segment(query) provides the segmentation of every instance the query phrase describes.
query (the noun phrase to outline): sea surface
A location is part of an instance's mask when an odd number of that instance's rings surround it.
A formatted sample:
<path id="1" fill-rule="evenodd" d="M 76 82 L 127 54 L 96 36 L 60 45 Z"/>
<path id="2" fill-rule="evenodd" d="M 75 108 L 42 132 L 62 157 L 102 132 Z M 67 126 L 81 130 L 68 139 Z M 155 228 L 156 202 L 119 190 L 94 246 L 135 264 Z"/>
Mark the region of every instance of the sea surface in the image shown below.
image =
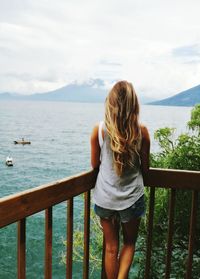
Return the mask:
<path id="1" fill-rule="evenodd" d="M 90 136 L 93 126 L 98 122 L 103 119 L 104 111 L 104 104 L 49 102 L 6 102 L 0 102 L 0 198 L 15 193 L 66 177 L 90 169 Z M 141 108 L 141 122 L 145 124 L 148 128 L 151 136 L 151 152 L 157 152 L 159 148 L 153 137 L 155 130 L 162 127 L 171 127 L 176 128 L 176 135 L 186 131 L 186 124 L 190 117 L 191 108 L 183 107 L 148 106 L 144 104 Z M 26 266 L 27 272 L 27 279 L 37 279 L 44 278 L 44 211 L 28 218 L 27 219 L 27 262 Z M 65 272 L 66 266 L 62 262 L 62 256 L 65 251 L 65 245 L 63 244 L 66 234 L 66 202 L 53 207 L 53 279 L 60 279 L 65 278 Z M 0 230 L 0 279 L 16 279 L 16 264 L 17 266 L 16 253 L 17 246 L 16 237 L 17 227 L 15 223 L 9 226 Z M 82 223 L 82 207 L 83 201 L 81 197 L 75 198 L 75 227 Z M 82 265 L 76 262 L 73 267 L 75 271 L 73 278 L 81 279 L 82 273 Z M 31 145 L 15 145 L 12 141 L 22 139 L 31 140 Z M 13 157 L 14 163 L 14 167 L 6 167 L 5 162 L 7 155 Z M 94 271 L 90 278 L 100 278 L 99 273 Z"/>

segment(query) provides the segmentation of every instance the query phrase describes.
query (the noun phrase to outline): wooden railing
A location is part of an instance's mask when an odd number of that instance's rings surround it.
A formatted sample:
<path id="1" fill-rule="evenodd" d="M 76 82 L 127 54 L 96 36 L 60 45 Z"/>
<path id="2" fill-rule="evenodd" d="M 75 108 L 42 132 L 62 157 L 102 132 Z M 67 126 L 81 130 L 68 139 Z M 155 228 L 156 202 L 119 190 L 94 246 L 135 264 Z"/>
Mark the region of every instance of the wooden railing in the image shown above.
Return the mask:
<path id="1" fill-rule="evenodd" d="M 26 218 L 38 212 L 45 210 L 45 279 L 52 279 L 52 206 L 67 200 L 67 240 L 66 263 L 66 279 L 72 278 L 73 233 L 73 198 L 83 193 L 85 194 L 84 203 L 84 249 L 83 272 L 83 279 L 89 278 L 89 255 L 90 233 L 90 190 L 94 187 L 97 175 L 97 170 L 91 171 L 38 187 L 12 195 L 0 199 L 0 228 L 7 226 L 12 223 L 18 222 L 18 279 L 26 279 Z M 169 220 L 167 246 L 166 266 L 165 279 L 169 279 L 170 277 L 172 252 L 175 199 L 177 189 L 187 190 L 191 190 L 193 196 L 192 200 L 188 250 L 188 256 L 185 279 L 192 279 L 192 270 L 193 254 L 195 231 L 195 226 L 197 221 L 198 193 L 200 190 L 200 172 L 190 171 L 151 169 L 145 179 L 145 183 L 150 189 L 150 194 L 148 218 L 147 248 L 146 255 L 145 279 L 151 279 L 151 256 L 152 246 L 153 224 L 155 197 L 155 188 L 171 188 L 171 193 L 169 209 Z M 105 278 L 104 268 L 102 268 L 102 278 Z"/>
<path id="2" fill-rule="evenodd" d="M 49 279 L 52 278 L 52 207 L 64 201 L 67 201 L 67 240 L 66 263 L 66 278 L 72 278 L 72 271 L 73 223 L 73 198 L 83 193 L 85 194 L 84 203 L 84 250 L 83 273 L 83 278 L 89 278 L 89 237 L 90 215 L 90 190 L 94 187 L 97 175 L 97 171 L 91 171 L 86 173 L 81 174 L 38 187 L 12 195 L 0 199 L 0 228 L 4 227 L 14 222 L 18 222 L 18 279 L 26 279 L 26 218 L 29 216 L 41 211 L 45 210 L 45 279 Z"/>
<path id="3" fill-rule="evenodd" d="M 178 189 L 183 190 L 192 190 L 192 198 L 190 223 L 187 264 L 186 268 L 185 279 L 192 279 L 192 268 L 193 254 L 195 231 L 195 227 L 197 220 L 198 194 L 200 190 L 200 172 L 194 171 L 172 170 L 155 169 L 151 169 L 145 179 L 145 185 L 148 185 L 150 188 L 150 198 L 149 202 L 148 223 L 147 245 L 146 258 L 145 275 L 145 279 L 150 279 L 151 270 L 151 255 L 152 247 L 153 225 L 154 210 L 155 200 L 155 188 L 166 188 L 170 189 L 170 195 L 168 225 L 167 247 L 166 252 L 167 252 L 166 259 L 165 279 L 170 279 L 171 264 L 172 254 L 173 240 L 174 222 L 175 202 L 176 192 Z M 179 217 L 182 218 L 182 216 Z"/>

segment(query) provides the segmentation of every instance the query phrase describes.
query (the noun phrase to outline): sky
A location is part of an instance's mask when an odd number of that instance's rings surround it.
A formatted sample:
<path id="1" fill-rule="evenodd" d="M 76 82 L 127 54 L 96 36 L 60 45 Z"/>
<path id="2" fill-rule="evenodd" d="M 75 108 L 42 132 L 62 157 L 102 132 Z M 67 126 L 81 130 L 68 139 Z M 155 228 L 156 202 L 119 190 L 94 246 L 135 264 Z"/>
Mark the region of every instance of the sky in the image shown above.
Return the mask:
<path id="1" fill-rule="evenodd" d="M 171 96 L 196 85 L 200 84 L 200 0 L 194 0 L 122 0 L 39 0 L 0 0 L 0 93 L 7 92 L 15 92 L 23 94 L 30 94 L 50 91 L 75 82 L 80 84 L 95 79 L 102 79 L 107 89 L 116 81 L 124 79 L 132 82 L 137 92 L 143 96 L 159 99 Z"/>

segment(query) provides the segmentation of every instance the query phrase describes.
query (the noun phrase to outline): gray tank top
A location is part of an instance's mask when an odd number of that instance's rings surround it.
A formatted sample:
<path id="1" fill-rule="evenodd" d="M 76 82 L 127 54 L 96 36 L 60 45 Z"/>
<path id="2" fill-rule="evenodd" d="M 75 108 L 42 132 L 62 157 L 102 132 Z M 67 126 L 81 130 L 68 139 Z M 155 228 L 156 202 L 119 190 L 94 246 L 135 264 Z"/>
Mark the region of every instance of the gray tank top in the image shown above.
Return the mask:
<path id="1" fill-rule="evenodd" d="M 93 200 L 95 204 L 104 208 L 116 210 L 121 210 L 125 209 L 129 207 L 137 201 L 144 193 L 144 189 L 143 178 L 141 173 L 140 160 L 139 154 L 135 153 L 134 163 L 134 167 L 126 170 L 120 178 L 116 173 L 113 166 L 113 162 L 112 151 L 110 147 L 110 141 L 103 122 L 100 122 L 99 127 L 99 142 L 101 149 L 101 163 L 100 165 L 96 183 L 93 193 Z M 104 140 L 102 137 L 102 127 L 104 131 Z"/>

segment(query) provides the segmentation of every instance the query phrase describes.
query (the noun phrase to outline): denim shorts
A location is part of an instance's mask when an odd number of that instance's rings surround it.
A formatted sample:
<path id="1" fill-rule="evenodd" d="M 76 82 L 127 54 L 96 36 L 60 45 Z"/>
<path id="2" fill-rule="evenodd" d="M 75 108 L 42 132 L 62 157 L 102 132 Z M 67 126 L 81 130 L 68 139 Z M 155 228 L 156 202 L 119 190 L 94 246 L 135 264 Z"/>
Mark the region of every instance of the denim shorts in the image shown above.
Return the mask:
<path id="1" fill-rule="evenodd" d="M 145 202 L 144 195 L 143 195 L 131 206 L 130 207 L 123 210 L 112 210 L 103 208 L 95 204 L 94 206 L 94 210 L 95 212 L 100 218 L 105 219 L 111 219 L 115 218 L 119 220 L 120 222 L 125 223 L 129 222 L 132 218 L 136 218 L 136 219 L 141 217 L 144 216 L 145 212 Z"/>

